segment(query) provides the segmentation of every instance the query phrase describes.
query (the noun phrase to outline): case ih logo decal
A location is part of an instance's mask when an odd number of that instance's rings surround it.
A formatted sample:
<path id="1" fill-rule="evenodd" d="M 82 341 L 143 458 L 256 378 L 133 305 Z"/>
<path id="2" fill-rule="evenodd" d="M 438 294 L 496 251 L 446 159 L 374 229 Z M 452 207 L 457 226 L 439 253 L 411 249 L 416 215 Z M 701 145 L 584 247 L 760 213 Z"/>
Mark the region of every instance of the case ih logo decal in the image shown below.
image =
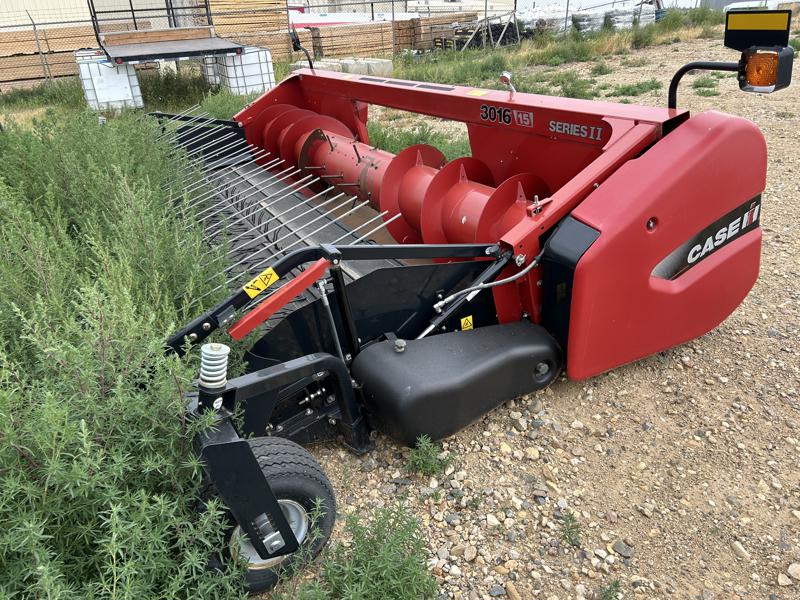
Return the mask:
<path id="1" fill-rule="evenodd" d="M 674 279 L 718 250 L 758 225 L 760 213 L 760 195 L 724 216 L 710 225 L 672 252 L 656 266 L 652 273 L 653 276 L 666 279 Z"/>

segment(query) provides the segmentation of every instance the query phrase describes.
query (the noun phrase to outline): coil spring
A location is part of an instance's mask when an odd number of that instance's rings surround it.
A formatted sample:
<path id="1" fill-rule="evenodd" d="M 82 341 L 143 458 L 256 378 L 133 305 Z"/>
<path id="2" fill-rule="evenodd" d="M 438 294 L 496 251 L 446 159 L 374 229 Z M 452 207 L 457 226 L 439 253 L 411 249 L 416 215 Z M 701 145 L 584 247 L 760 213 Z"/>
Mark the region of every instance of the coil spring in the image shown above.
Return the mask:
<path id="1" fill-rule="evenodd" d="M 227 382 L 227 373 L 228 357 L 230 349 L 227 345 L 216 343 L 204 344 L 201 348 L 201 358 L 199 384 L 204 387 L 211 388 L 220 388 L 225 386 Z"/>

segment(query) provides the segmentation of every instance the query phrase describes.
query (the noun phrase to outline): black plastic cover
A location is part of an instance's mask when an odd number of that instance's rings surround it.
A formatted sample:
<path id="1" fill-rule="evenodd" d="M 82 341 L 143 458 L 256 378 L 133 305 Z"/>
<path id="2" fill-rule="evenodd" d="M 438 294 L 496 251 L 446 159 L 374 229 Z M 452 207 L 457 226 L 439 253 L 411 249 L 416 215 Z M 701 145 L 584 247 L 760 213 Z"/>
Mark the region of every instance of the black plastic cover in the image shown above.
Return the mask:
<path id="1" fill-rule="evenodd" d="M 424 434 L 435 440 L 451 435 L 478 419 L 501 403 L 549 385 L 561 370 L 561 353 L 557 343 L 543 328 L 526 321 L 442 334 L 418 340 L 406 340 L 403 352 L 397 352 L 395 341 L 378 342 L 365 348 L 352 362 L 351 371 L 356 381 L 362 385 L 367 406 L 376 427 L 401 443 L 413 445 L 418 437 Z"/>
<path id="2" fill-rule="evenodd" d="M 565 353 L 568 340 L 573 281 L 575 270 L 580 259 L 601 233 L 570 216 L 566 216 L 558 226 L 546 243 L 543 257 L 542 324 L 556 339 Z"/>

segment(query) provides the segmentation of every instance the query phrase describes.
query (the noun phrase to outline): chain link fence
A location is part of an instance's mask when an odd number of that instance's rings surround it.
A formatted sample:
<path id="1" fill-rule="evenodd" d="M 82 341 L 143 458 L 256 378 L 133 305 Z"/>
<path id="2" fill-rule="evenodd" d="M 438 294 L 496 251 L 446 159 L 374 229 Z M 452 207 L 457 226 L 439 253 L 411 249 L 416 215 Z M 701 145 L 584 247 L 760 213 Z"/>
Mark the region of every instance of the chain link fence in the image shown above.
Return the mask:
<path id="1" fill-rule="evenodd" d="M 520 8 L 514 0 L 209 0 L 209 13 L 217 36 L 244 44 L 268 48 L 277 63 L 302 59 L 302 54 L 293 52 L 289 32 L 294 28 L 304 47 L 318 59 L 353 57 L 389 57 L 403 53 L 419 53 L 439 49 L 493 48 L 517 42 L 544 28 L 557 32 L 574 28 L 585 30 L 598 28 L 610 19 L 618 27 L 639 19 L 646 23 L 654 19 L 654 8 L 650 4 L 629 0 L 558 0 L 567 4 L 524 5 Z M 77 74 L 74 51 L 98 46 L 85 0 L 4 0 L 0 12 L 0 88 Z M 187 24 L 175 18 L 164 17 L 166 10 L 178 9 L 198 0 L 102 0 L 104 10 L 114 14 L 101 26 L 105 30 L 163 29 Z"/>

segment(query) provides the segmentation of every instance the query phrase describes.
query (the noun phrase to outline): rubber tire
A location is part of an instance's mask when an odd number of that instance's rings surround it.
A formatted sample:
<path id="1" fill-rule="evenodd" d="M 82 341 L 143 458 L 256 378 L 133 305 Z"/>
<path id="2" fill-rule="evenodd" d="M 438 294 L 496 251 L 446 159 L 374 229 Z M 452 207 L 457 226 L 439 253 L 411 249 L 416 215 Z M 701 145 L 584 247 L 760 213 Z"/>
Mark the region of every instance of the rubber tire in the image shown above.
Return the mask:
<path id="1" fill-rule="evenodd" d="M 293 500 L 305 508 L 310 515 L 319 501 L 321 514 L 313 526 L 319 531 L 317 536 L 308 535 L 300 547 L 306 561 L 315 558 L 329 540 L 335 523 L 336 508 L 334 492 L 330 483 L 320 466 L 310 453 L 301 446 L 289 440 L 278 437 L 259 437 L 248 441 L 265 477 L 277 499 Z M 252 594 L 269 590 L 278 583 L 279 577 L 292 574 L 296 566 L 298 553 L 296 552 L 274 568 L 248 569 L 246 575 L 247 590 Z M 230 538 L 236 526 L 235 520 L 229 515 L 230 526 L 225 535 L 224 557 L 229 558 Z"/>

